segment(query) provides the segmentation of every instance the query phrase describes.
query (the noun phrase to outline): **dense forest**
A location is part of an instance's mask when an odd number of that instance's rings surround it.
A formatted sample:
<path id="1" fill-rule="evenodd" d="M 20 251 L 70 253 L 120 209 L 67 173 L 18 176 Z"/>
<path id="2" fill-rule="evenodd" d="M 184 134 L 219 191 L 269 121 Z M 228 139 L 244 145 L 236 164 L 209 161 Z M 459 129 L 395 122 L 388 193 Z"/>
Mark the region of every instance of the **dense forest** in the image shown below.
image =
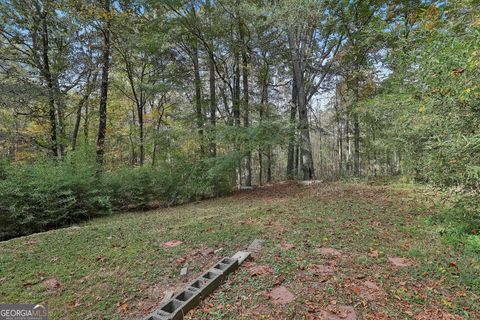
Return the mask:
<path id="1" fill-rule="evenodd" d="M 480 5 L 474 0 L 437 1 L 431 0 L 345 0 L 341 1 L 319 0 L 96 0 L 4 0 L 0 4 L 0 237 L 5 239 L 77 222 L 113 211 L 154 208 L 228 193 L 236 187 L 243 188 L 288 179 L 313 180 L 354 179 L 395 176 L 406 182 L 424 183 L 442 190 L 453 200 L 452 213 L 465 232 L 476 232 L 480 222 Z"/>

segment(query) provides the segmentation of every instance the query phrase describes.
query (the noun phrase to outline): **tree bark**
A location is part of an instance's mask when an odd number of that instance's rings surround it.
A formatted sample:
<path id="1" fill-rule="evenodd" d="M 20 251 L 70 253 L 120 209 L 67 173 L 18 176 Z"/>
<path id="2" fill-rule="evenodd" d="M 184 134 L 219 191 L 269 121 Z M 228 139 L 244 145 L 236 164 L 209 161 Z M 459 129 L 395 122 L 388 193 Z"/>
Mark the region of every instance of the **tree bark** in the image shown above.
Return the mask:
<path id="1" fill-rule="evenodd" d="M 85 114 L 83 128 L 84 134 L 84 138 L 85 142 L 88 142 L 89 136 L 89 106 L 88 102 L 85 106 Z"/>
<path id="2" fill-rule="evenodd" d="M 199 61 L 197 40 L 195 38 L 193 41 L 192 55 L 192 59 L 194 70 L 194 76 L 195 98 L 195 110 L 196 118 L 198 133 L 200 141 L 200 153 L 202 157 L 205 155 L 205 148 L 204 133 L 203 129 L 204 125 L 204 118 L 202 110 L 202 87 L 200 74 Z"/>
<path id="3" fill-rule="evenodd" d="M 287 164 L 287 170 L 286 174 L 288 179 L 293 179 L 295 176 L 295 136 L 296 126 L 295 122 L 296 118 L 297 108 L 298 101 L 296 83 L 294 78 L 292 84 L 292 103 L 290 109 L 290 122 L 291 130 L 288 147 Z"/>
<path id="4" fill-rule="evenodd" d="M 306 101 L 304 78 L 304 68 L 303 63 L 305 46 L 300 48 L 297 44 L 297 37 L 293 29 L 289 29 L 288 34 L 288 39 L 292 58 L 293 72 L 293 77 L 295 80 L 297 88 L 298 100 L 299 129 L 300 133 L 300 163 L 304 181 L 313 179 L 315 175 L 310 137 L 309 126 L 308 111 Z"/>
<path id="5" fill-rule="evenodd" d="M 93 79 L 91 79 L 91 73 L 90 71 L 87 77 L 85 91 L 77 105 L 76 111 L 76 115 L 74 129 L 72 135 L 72 144 L 71 148 L 73 152 L 76 148 L 77 143 L 78 133 L 80 129 L 80 124 L 82 115 L 82 111 L 83 107 L 88 101 L 89 97 L 95 86 L 97 75 L 97 73 L 94 74 Z"/>
<path id="6" fill-rule="evenodd" d="M 105 143 L 107 122 L 107 105 L 108 93 L 109 79 L 110 57 L 110 18 L 108 15 L 102 29 L 104 40 L 102 51 L 102 71 L 101 88 L 99 108 L 99 123 L 97 139 L 97 165 L 104 166 Z M 103 9 L 106 14 L 110 15 L 110 0 L 104 0 Z"/>
<path id="7" fill-rule="evenodd" d="M 234 54 L 235 66 L 234 79 L 234 83 L 233 102 L 232 100 L 233 107 L 234 125 L 238 127 L 240 127 L 240 60 L 238 52 L 235 52 Z"/>
<path id="8" fill-rule="evenodd" d="M 137 109 L 138 117 L 139 130 L 140 144 L 140 166 L 143 166 L 145 161 L 145 141 L 144 122 L 144 117 L 143 119 L 144 113 L 144 106 L 143 106 L 139 109 Z"/>
<path id="9" fill-rule="evenodd" d="M 209 56 L 208 59 L 209 81 L 209 91 L 210 97 L 209 110 L 210 124 L 209 145 L 210 157 L 216 157 L 217 153 L 217 148 L 215 139 L 216 117 L 217 104 L 216 93 L 215 61 L 214 50 L 214 45 L 211 35 L 208 40 L 208 45 L 205 46 Z M 211 27 L 212 23 L 211 18 L 211 5 L 210 0 L 206 0 L 205 4 L 207 13 L 208 22 L 208 26 Z"/>
<path id="10" fill-rule="evenodd" d="M 55 104 L 55 98 L 53 78 L 50 68 L 49 55 L 49 39 L 47 23 L 46 19 L 47 17 L 47 13 L 46 8 L 44 12 L 39 12 L 41 17 L 42 29 L 42 55 L 43 65 L 42 72 L 46 82 L 48 90 L 49 110 L 50 131 L 51 149 L 52 153 L 54 157 L 58 157 L 59 155 L 57 135 L 57 126 Z"/>
<path id="11" fill-rule="evenodd" d="M 351 174 L 351 148 L 350 129 L 350 123 L 348 114 L 347 114 L 345 122 L 345 133 L 347 149 L 346 158 L 346 169 L 348 174 Z"/>
<path id="12" fill-rule="evenodd" d="M 241 18 L 239 17 L 238 27 L 239 31 L 241 50 L 242 59 L 243 87 L 243 115 L 244 127 L 249 127 L 249 85 L 248 81 L 249 75 L 249 59 L 245 41 L 245 35 L 244 26 Z M 252 184 L 251 151 L 247 150 L 245 158 L 245 186 L 251 186 Z"/>
<path id="13" fill-rule="evenodd" d="M 63 100 L 62 94 L 57 76 L 53 76 L 54 89 L 56 105 L 57 123 L 57 131 L 58 149 L 58 153 L 61 159 L 65 154 L 65 146 L 64 146 L 66 138 L 64 122 L 64 114 L 65 106 Z"/>
<path id="14" fill-rule="evenodd" d="M 216 157 L 217 151 L 216 143 L 215 138 L 216 116 L 217 103 L 216 98 L 216 87 L 215 68 L 215 64 L 213 56 L 212 52 L 209 62 L 209 80 L 210 102 L 210 123 L 211 127 L 210 142 L 210 157 Z"/>
<path id="15" fill-rule="evenodd" d="M 267 183 L 270 183 L 272 180 L 272 152 L 270 148 L 267 152 Z"/>
<path id="16" fill-rule="evenodd" d="M 355 176 L 360 176 L 360 129 L 359 116 L 357 112 L 355 112 L 354 115 L 354 172 Z"/>
<path id="17" fill-rule="evenodd" d="M 259 115 L 260 123 L 262 123 L 264 119 L 264 109 L 266 105 L 268 102 L 268 81 L 269 83 L 268 76 L 268 64 L 266 69 L 265 74 L 261 74 L 262 86 L 261 95 L 261 99 L 259 109 Z M 259 166 L 259 185 L 263 185 L 263 151 L 261 146 L 258 150 Z"/>
<path id="18" fill-rule="evenodd" d="M 159 135 L 163 116 L 164 114 L 165 96 L 163 95 L 160 99 L 159 105 L 158 108 L 159 114 L 155 128 L 155 136 L 153 145 L 152 158 L 152 167 L 154 167 L 156 163 L 156 159 L 158 144 L 157 140 Z M 152 104 L 152 108 L 153 110 L 153 106 Z"/>

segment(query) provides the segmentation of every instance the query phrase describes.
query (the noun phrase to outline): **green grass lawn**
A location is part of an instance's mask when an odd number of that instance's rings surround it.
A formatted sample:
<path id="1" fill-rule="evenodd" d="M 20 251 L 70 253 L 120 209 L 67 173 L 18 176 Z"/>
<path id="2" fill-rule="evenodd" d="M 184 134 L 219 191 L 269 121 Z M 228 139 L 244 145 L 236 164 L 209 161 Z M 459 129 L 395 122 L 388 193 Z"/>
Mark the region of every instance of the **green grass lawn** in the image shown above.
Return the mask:
<path id="1" fill-rule="evenodd" d="M 250 191 L 238 192 L 232 196 L 143 213 L 127 213 L 96 219 L 74 228 L 62 229 L 0 243 L 0 303 L 29 303 L 48 302 L 51 319 L 89 319 L 140 318 L 153 311 L 163 298 L 165 291 L 180 289 L 219 259 L 244 249 L 256 238 L 265 240 L 262 250 L 254 261 L 247 262 L 207 299 L 186 317 L 198 319 L 319 319 L 327 314 L 342 315 L 347 305 L 361 319 L 479 319 L 480 261 L 477 254 L 444 244 L 433 226 L 425 222 L 436 210 L 419 189 L 409 188 L 332 183 L 303 186 L 283 183 Z M 267 294 L 275 287 L 284 287 L 295 296 L 294 301 L 276 306 Z M 388 259 L 393 257 L 407 258 L 411 266 L 403 267 L 394 266 Z M 342 250 L 339 256 L 322 255 L 321 247 Z M 180 278 L 179 271 L 186 262 L 191 270 L 187 279 Z M 172 240 L 182 241 L 181 246 L 165 247 L 164 243 Z"/>

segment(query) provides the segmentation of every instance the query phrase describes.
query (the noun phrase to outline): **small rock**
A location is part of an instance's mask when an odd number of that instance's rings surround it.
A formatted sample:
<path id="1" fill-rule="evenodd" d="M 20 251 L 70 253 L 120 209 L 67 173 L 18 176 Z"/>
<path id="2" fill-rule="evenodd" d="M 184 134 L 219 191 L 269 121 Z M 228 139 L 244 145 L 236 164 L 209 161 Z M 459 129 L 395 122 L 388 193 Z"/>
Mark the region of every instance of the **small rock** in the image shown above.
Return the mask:
<path id="1" fill-rule="evenodd" d="M 260 239 L 255 239 L 249 246 L 247 249 L 248 252 L 253 253 L 258 253 L 260 251 L 262 247 L 262 243 L 265 241 Z"/>
<path id="2" fill-rule="evenodd" d="M 223 250 L 223 248 L 218 248 L 220 249 L 216 249 L 214 252 L 214 254 L 217 254 Z"/>
<path id="3" fill-rule="evenodd" d="M 188 266 L 184 266 L 181 270 L 180 272 L 180 276 L 182 276 L 186 277 L 188 273 Z"/>

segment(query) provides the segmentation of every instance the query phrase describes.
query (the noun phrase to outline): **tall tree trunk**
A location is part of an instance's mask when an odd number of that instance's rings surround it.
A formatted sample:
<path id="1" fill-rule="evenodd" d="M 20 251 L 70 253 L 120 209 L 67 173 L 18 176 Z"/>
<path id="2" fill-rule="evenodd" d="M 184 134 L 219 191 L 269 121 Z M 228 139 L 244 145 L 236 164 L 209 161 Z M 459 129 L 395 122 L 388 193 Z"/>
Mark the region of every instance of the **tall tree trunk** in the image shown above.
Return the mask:
<path id="1" fill-rule="evenodd" d="M 341 92 L 339 95 L 339 86 L 337 86 L 335 90 L 335 99 L 334 103 L 335 115 L 337 130 L 337 137 L 338 159 L 339 160 L 338 167 L 338 173 L 342 175 L 343 165 L 343 144 L 342 123 L 342 115 L 340 110 L 341 104 L 339 103 L 339 99 L 343 99 L 341 97 Z"/>
<path id="2" fill-rule="evenodd" d="M 50 134 L 51 146 L 51 150 L 54 157 L 58 157 L 59 155 L 58 149 L 57 130 L 57 126 L 55 104 L 55 98 L 53 78 L 50 68 L 49 55 L 49 39 L 47 23 L 47 7 L 43 13 L 39 12 L 41 17 L 42 29 L 42 59 L 43 64 L 42 73 L 47 85 L 48 90 L 49 110 Z"/>
<path id="3" fill-rule="evenodd" d="M 343 150 L 343 134 L 341 122 L 341 118 L 337 120 L 338 141 L 338 143 L 339 162 L 338 169 L 341 174 L 343 170 L 344 157 Z"/>
<path id="4" fill-rule="evenodd" d="M 346 162 L 346 169 L 348 174 L 351 174 L 351 148 L 350 129 L 350 123 L 348 113 L 346 117 L 345 131 L 346 143 L 347 147 Z"/>
<path id="5" fill-rule="evenodd" d="M 354 172 L 355 176 L 360 176 L 360 129 L 359 116 L 357 112 L 355 112 L 354 115 Z"/>
<path id="6" fill-rule="evenodd" d="M 94 74 L 93 79 L 91 79 L 91 73 L 90 71 L 87 77 L 85 91 L 77 105 L 76 111 L 76 115 L 73 133 L 72 132 L 72 137 L 71 148 L 73 152 L 76 149 L 78 134 L 80 127 L 83 106 L 87 104 L 89 97 L 95 86 L 97 75 L 97 73 Z"/>
<path id="7" fill-rule="evenodd" d="M 205 155 L 205 146 L 203 126 L 204 126 L 204 118 L 202 110 L 202 87 L 200 73 L 199 62 L 198 47 L 196 37 L 193 41 L 192 55 L 192 59 L 194 70 L 194 77 L 195 99 L 195 110 L 197 126 L 200 142 L 200 153 L 202 157 Z"/>
<path id="8" fill-rule="evenodd" d="M 162 96 L 160 100 L 160 104 L 158 108 L 158 110 L 162 109 L 162 112 L 159 114 L 157 122 L 155 128 L 155 136 L 153 144 L 152 159 L 152 167 L 154 167 L 156 163 L 156 159 L 158 144 L 157 140 L 159 135 L 160 129 L 161 124 L 164 112 L 164 96 Z M 153 110 L 153 106 L 152 104 L 152 108 Z"/>
<path id="9" fill-rule="evenodd" d="M 84 141 L 87 142 L 88 142 L 89 136 L 89 105 L 88 100 L 85 106 L 85 114 L 83 127 L 84 135 Z"/>
<path id="10" fill-rule="evenodd" d="M 377 176 L 378 172 L 379 165 L 379 161 L 376 148 L 376 137 L 375 130 L 376 129 L 372 128 L 372 134 L 373 146 L 374 168 L 374 176 Z"/>
<path id="11" fill-rule="evenodd" d="M 297 88 L 298 100 L 299 127 L 300 135 L 300 162 L 304 180 L 312 180 L 315 176 L 309 127 L 308 110 L 306 100 L 304 78 L 304 69 L 303 62 L 304 54 L 303 52 L 304 48 L 299 48 L 294 30 L 290 29 L 288 32 L 288 37 L 290 49 L 292 57 L 293 71 L 293 76 L 295 80 Z"/>
<path id="12" fill-rule="evenodd" d="M 211 128 L 210 141 L 210 157 L 216 157 L 217 151 L 216 143 L 215 139 L 216 117 L 217 102 L 216 97 L 216 87 L 215 68 L 215 64 L 214 60 L 213 53 L 211 53 L 209 61 L 209 80 L 210 102 L 210 124 Z"/>
<path id="13" fill-rule="evenodd" d="M 217 153 L 217 148 L 215 139 L 216 127 L 216 112 L 217 108 L 216 89 L 215 64 L 214 48 L 214 44 L 212 39 L 210 36 L 208 43 L 207 50 L 209 57 L 208 61 L 209 79 L 209 85 L 210 103 L 209 107 L 210 125 L 210 135 L 209 133 L 210 144 L 209 148 L 211 157 L 216 157 Z M 205 2 L 208 18 L 208 22 L 209 28 L 212 23 L 210 14 L 211 6 L 210 0 L 206 0 Z"/>
<path id="14" fill-rule="evenodd" d="M 300 152 L 300 148 L 297 142 L 295 145 L 294 163 L 294 175 L 297 176 L 299 175 L 299 168 Z"/>
<path id="15" fill-rule="evenodd" d="M 272 151 L 269 147 L 269 150 L 267 152 L 267 183 L 270 183 L 272 180 Z"/>
<path id="16" fill-rule="evenodd" d="M 293 179 L 295 176 L 295 171 L 294 173 L 295 167 L 295 139 L 296 125 L 295 123 L 297 110 L 298 98 L 296 84 L 295 79 L 293 79 L 292 84 L 292 103 L 290 109 L 290 122 L 291 130 L 290 134 L 288 147 L 287 164 L 287 170 L 286 174 L 288 179 Z"/>
<path id="17" fill-rule="evenodd" d="M 138 116 L 139 133 L 140 143 L 140 166 L 143 166 L 145 161 L 145 142 L 144 121 L 144 110 L 145 106 L 141 105 L 137 110 Z"/>
<path id="18" fill-rule="evenodd" d="M 57 121 L 58 152 L 60 157 L 63 158 L 65 154 L 65 148 L 64 144 L 66 139 L 64 121 L 64 112 L 65 108 L 63 100 L 62 94 L 57 76 L 54 76 L 54 88 L 56 105 Z"/>
<path id="19" fill-rule="evenodd" d="M 232 100 L 233 108 L 234 124 L 236 127 L 240 127 L 240 60 L 238 52 L 235 52 L 234 54 L 235 66 L 234 79 L 234 83 L 233 102 Z"/>
<path id="20" fill-rule="evenodd" d="M 268 68 L 265 73 L 267 74 L 263 75 L 262 73 L 262 82 L 261 99 L 259 109 L 259 113 L 260 123 L 262 123 L 264 119 L 264 109 L 266 105 L 268 102 Z M 259 185 L 263 185 L 263 151 L 261 147 L 258 149 L 259 167 Z"/>
<path id="21" fill-rule="evenodd" d="M 249 75 L 249 61 L 248 54 L 245 41 L 244 26 L 241 18 L 239 17 L 238 27 L 239 31 L 242 56 L 242 62 L 243 84 L 243 113 L 244 127 L 249 127 L 249 85 L 248 81 Z M 245 157 L 245 186 L 252 186 L 252 181 L 251 152 L 252 151 L 248 150 Z"/>
<path id="22" fill-rule="evenodd" d="M 107 104 L 108 94 L 109 78 L 110 56 L 110 26 L 111 24 L 109 15 L 110 15 L 110 0 L 104 0 L 103 9 L 108 16 L 107 17 L 102 30 L 104 41 L 102 51 L 102 71 L 101 88 L 99 108 L 99 123 L 97 139 L 97 164 L 103 166 L 104 162 L 106 130 L 107 122 Z"/>
<path id="23" fill-rule="evenodd" d="M 133 105 L 131 109 L 132 120 L 130 121 L 129 132 L 130 152 L 130 164 L 132 167 L 136 165 L 137 161 L 137 157 L 136 152 L 135 143 L 133 138 L 134 134 L 134 128 L 136 121 L 136 115 L 135 108 Z"/>
<path id="24" fill-rule="evenodd" d="M 234 80 L 233 97 L 232 106 L 233 110 L 234 122 L 235 127 L 240 128 L 240 60 L 239 55 L 237 51 L 235 51 L 234 56 L 235 65 Z M 239 186 L 242 184 L 241 163 L 238 163 L 237 168 L 237 183 Z M 239 145 L 235 145 L 236 152 L 240 151 L 239 150 Z"/>
<path id="25" fill-rule="evenodd" d="M 84 99 L 81 99 L 77 106 L 76 112 L 76 116 L 75 120 L 74 129 L 72 133 L 71 150 L 74 151 L 76 150 L 77 139 L 80 126 L 80 123 L 82 115 L 82 110 L 84 103 L 81 101 Z"/>
<path id="26" fill-rule="evenodd" d="M 13 146 L 11 154 L 11 158 L 14 163 L 17 161 L 18 148 L 19 144 L 19 132 L 18 113 L 15 111 L 14 110 L 12 115 L 13 117 L 14 130 L 13 145 Z"/>

